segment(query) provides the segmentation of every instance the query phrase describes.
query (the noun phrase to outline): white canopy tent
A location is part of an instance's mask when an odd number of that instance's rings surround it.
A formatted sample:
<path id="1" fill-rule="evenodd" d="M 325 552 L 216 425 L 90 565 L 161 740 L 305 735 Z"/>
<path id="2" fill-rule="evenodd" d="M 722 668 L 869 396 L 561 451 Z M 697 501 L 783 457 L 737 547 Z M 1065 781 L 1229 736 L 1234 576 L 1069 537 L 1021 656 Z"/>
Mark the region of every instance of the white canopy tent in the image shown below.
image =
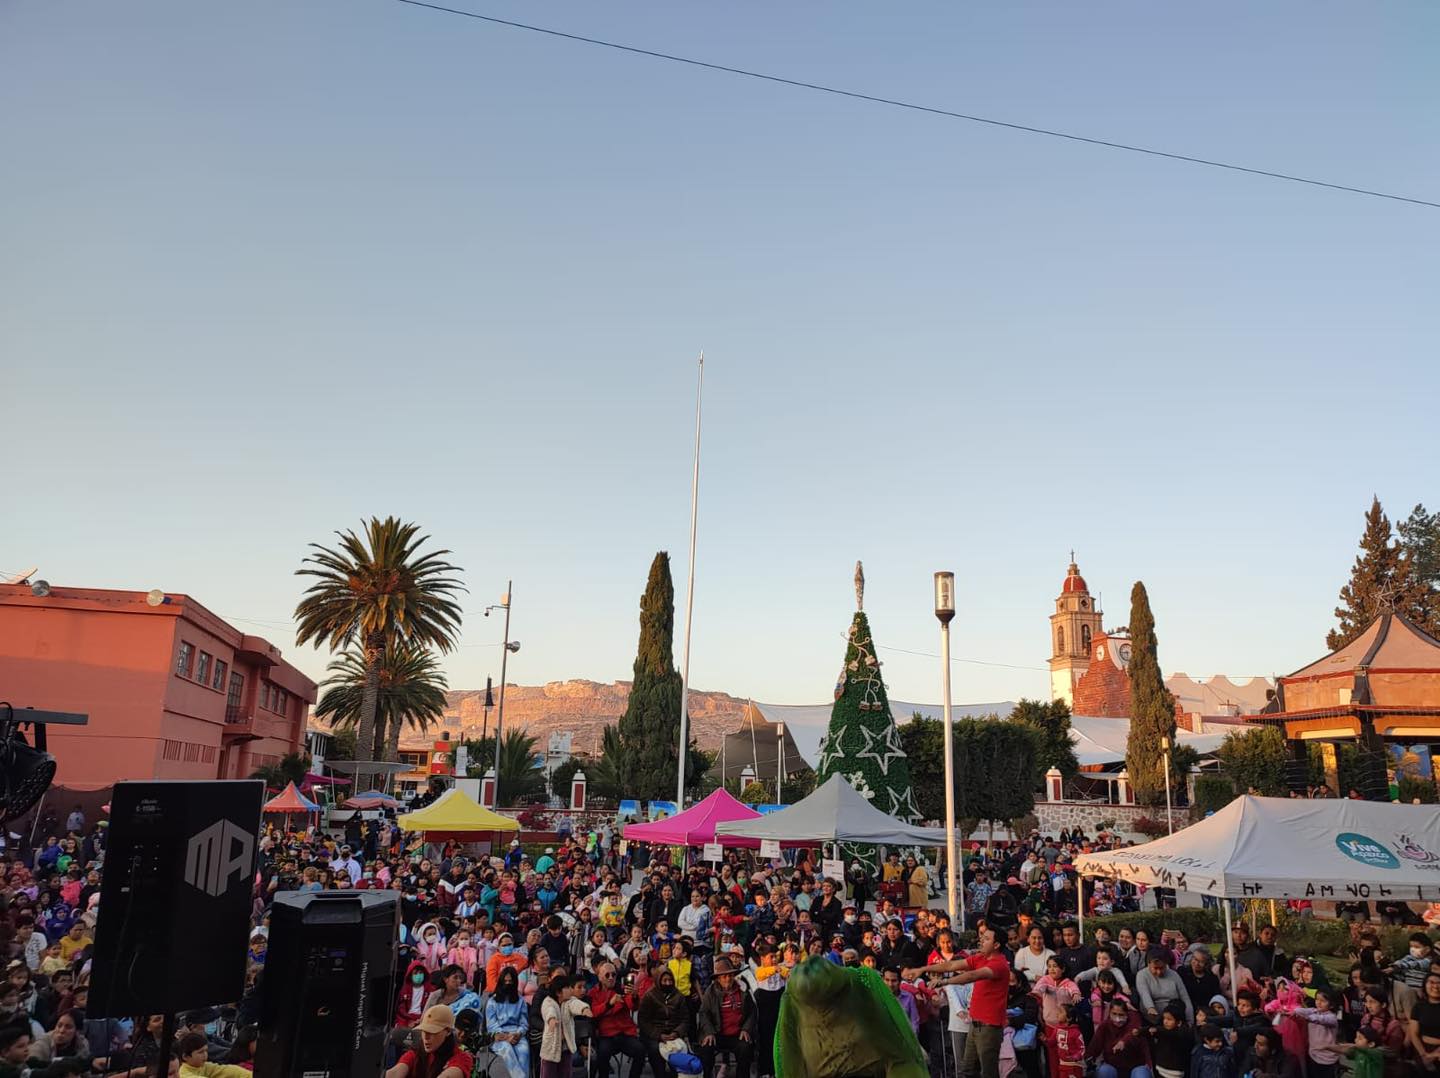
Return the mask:
<path id="1" fill-rule="evenodd" d="M 1129 848 L 1079 856 L 1074 862 L 1081 883 L 1078 907 L 1083 918 L 1085 877 L 1106 877 L 1223 898 L 1301 898 L 1343 901 L 1394 898 L 1402 901 L 1440 899 L 1440 807 L 1335 799 L 1289 799 L 1242 796 L 1208 818 L 1163 838 Z M 1231 918 L 1230 902 L 1223 902 L 1228 940 Z"/>
<path id="2" fill-rule="evenodd" d="M 723 843 L 727 836 L 780 841 L 782 845 L 811 846 L 840 842 L 850 842 L 902 846 L 944 846 L 945 829 L 917 827 L 890 816 L 876 808 L 839 775 L 832 775 L 827 781 L 804 799 L 784 809 L 755 819 L 723 822 L 716 825 L 716 840 Z"/>

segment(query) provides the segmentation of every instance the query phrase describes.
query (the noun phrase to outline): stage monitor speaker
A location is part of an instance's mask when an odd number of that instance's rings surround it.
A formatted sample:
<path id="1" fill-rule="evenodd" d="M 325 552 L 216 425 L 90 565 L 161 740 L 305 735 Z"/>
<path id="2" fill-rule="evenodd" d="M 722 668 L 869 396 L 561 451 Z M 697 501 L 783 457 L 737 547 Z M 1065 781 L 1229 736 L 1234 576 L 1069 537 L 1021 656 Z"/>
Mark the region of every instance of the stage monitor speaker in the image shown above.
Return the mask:
<path id="1" fill-rule="evenodd" d="M 300 894 L 291 892 L 278 894 L 272 909 L 265 967 L 262 982 L 256 1073 L 278 1078 L 379 1078 L 396 998 L 395 972 L 399 919 L 398 895 L 392 890 L 349 890 Z"/>
<path id="2" fill-rule="evenodd" d="M 257 841 L 264 788 L 260 780 L 212 781 L 121 781 L 114 786 L 89 1001 L 90 1015 L 116 1017 L 161 1013 L 237 1001 L 243 993 L 249 925 L 255 878 Z"/>

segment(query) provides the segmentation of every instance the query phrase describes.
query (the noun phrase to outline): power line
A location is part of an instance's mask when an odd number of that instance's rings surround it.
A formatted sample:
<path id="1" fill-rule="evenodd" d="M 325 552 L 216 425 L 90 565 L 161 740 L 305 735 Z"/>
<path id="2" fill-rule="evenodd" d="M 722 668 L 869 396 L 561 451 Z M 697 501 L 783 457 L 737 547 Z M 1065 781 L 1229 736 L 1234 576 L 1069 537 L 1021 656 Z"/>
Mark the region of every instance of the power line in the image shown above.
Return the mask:
<path id="1" fill-rule="evenodd" d="M 1048 672 L 1048 668 L 1044 667 L 1030 666 L 952 656 L 950 661 L 961 663 L 1018 670 Z M 941 658 L 938 654 L 882 645 L 876 645 L 879 650 L 896 652 L 914 656 L 936 659 Z"/>
<path id="2" fill-rule="evenodd" d="M 1440 209 L 1438 202 L 1190 155 L 982 116 L 720 64 L 520 22 L 418 0 L 397 0 L 406 5 L 470 18 L 493 24 L 646 57 L 876 104 L 1095 146 L 1354 194 Z"/>

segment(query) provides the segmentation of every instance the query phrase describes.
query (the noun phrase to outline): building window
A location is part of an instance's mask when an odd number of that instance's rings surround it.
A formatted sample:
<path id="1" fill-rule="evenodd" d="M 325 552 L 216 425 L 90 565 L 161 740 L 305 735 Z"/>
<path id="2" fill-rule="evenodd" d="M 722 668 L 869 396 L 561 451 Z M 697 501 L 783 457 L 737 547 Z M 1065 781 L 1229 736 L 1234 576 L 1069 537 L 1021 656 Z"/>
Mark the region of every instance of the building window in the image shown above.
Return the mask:
<path id="1" fill-rule="evenodd" d="M 231 673 L 228 688 L 226 706 L 226 723 L 239 723 L 242 719 L 242 698 L 244 682 L 243 674 L 238 673 Z"/>
<path id="2" fill-rule="evenodd" d="M 218 691 L 224 691 L 228 666 L 226 662 L 217 660 L 211 685 L 212 688 Z"/>
<path id="3" fill-rule="evenodd" d="M 273 703 L 274 709 L 278 714 L 285 715 L 288 713 L 288 694 L 285 690 L 277 688 L 275 692 Z"/>
<path id="4" fill-rule="evenodd" d="M 1081 635 L 1082 651 L 1088 655 L 1090 651 L 1092 634 L 1091 627 L 1084 624 L 1081 628 Z"/>
<path id="5" fill-rule="evenodd" d="M 1063 626 L 1056 629 L 1056 655 L 1062 655 L 1065 653 L 1065 635 Z"/>
<path id="6" fill-rule="evenodd" d="M 175 672 L 180 676 L 187 678 L 191 677 L 191 673 L 194 654 L 194 646 L 188 642 L 182 641 L 180 645 Z"/>
<path id="7" fill-rule="evenodd" d="M 211 671 L 212 656 L 208 653 L 201 650 L 198 655 L 198 660 L 196 668 L 196 680 L 202 685 L 208 685 Z"/>

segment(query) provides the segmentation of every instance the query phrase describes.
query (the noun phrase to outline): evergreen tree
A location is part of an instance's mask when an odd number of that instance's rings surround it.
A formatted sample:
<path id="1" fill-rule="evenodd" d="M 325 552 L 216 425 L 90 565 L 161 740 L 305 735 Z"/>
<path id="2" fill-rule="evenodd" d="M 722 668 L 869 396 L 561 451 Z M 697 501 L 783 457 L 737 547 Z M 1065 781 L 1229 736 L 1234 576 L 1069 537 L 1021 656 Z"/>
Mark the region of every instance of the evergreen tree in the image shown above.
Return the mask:
<path id="1" fill-rule="evenodd" d="M 1044 769 L 1039 763 L 1044 749 L 1042 734 L 1029 724 L 1004 722 L 996 714 L 986 718 L 955 721 L 953 731 L 957 818 L 997 822 L 1019 819 L 1034 810 L 1034 793 L 1041 786 Z"/>
<path id="2" fill-rule="evenodd" d="M 1128 669 L 1131 691 L 1131 719 L 1127 742 L 1126 766 L 1137 801 L 1143 804 L 1163 804 L 1165 793 L 1165 777 L 1161 736 L 1169 736 L 1174 743 L 1176 725 L 1174 697 L 1165 687 L 1158 660 L 1158 648 L 1153 617 L 1144 583 L 1137 581 L 1132 589 L 1129 626 L 1132 654 Z"/>
<path id="3" fill-rule="evenodd" d="M 863 576 L 857 562 L 856 580 L 857 610 L 850 628 L 845 657 L 828 730 L 820 745 L 818 778 L 821 783 L 838 773 L 875 806 L 890 815 L 912 822 L 918 816 L 908 760 L 892 716 L 868 621 L 863 611 Z"/>
<path id="4" fill-rule="evenodd" d="M 1041 775 L 1051 767 L 1058 769 L 1066 779 L 1072 778 L 1080 771 L 1071 736 L 1071 713 L 1069 705 L 1063 700 L 1056 700 L 1046 703 L 1036 700 L 1021 699 L 1009 716 L 1010 721 L 1028 725 L 1040 735 L 1042 746 L 1039 761 Z"/>
<path id="5" fill-rule="evenodd" d="M 1408 590 L 1399 546 L 1393 542 L 1391 524 L 1375 496 L 1365 518 L 1365 527 L 1350 578 L 1339 593 L 1340 605 L 1333 611 L 1340 624 L 1328 633 L 1326 643 L 1330 651 L 1338 650 L 1358 637 L 1378 615 L 1392 608 L 1403 609 L 1404 593 Z"/>
<path id="6" fill-rule="evenodd" d="M 1423 504 L 1417 504 L 1407 519 L 1397 524 L 1407 586 L 1406 615 L 1419 627 L 1432 635 L 1440 636 L 1440 512 L 1428 512 Z"/>
<path id="7" fill-rule="evenodd" d="M 910 721 L 898 727 L 900 742 L 906 754 L 920 817 L 926 820 L 944 820 L 944 777 L 943 724 L 914 711 Z"/>
<path id="8" fill-rule="evenodd" d="M 615 763 L 622 796 L 645 800 L 673 798 L 678 750 L 681 691 L 681 678 L 673 663 L 674 594 L 667 552 L 661 551 L 654 557 L 640 607 L 640 638 L 633 670 L 633 682 L 625 711 L 618 723 L 618 758 Z"/>

